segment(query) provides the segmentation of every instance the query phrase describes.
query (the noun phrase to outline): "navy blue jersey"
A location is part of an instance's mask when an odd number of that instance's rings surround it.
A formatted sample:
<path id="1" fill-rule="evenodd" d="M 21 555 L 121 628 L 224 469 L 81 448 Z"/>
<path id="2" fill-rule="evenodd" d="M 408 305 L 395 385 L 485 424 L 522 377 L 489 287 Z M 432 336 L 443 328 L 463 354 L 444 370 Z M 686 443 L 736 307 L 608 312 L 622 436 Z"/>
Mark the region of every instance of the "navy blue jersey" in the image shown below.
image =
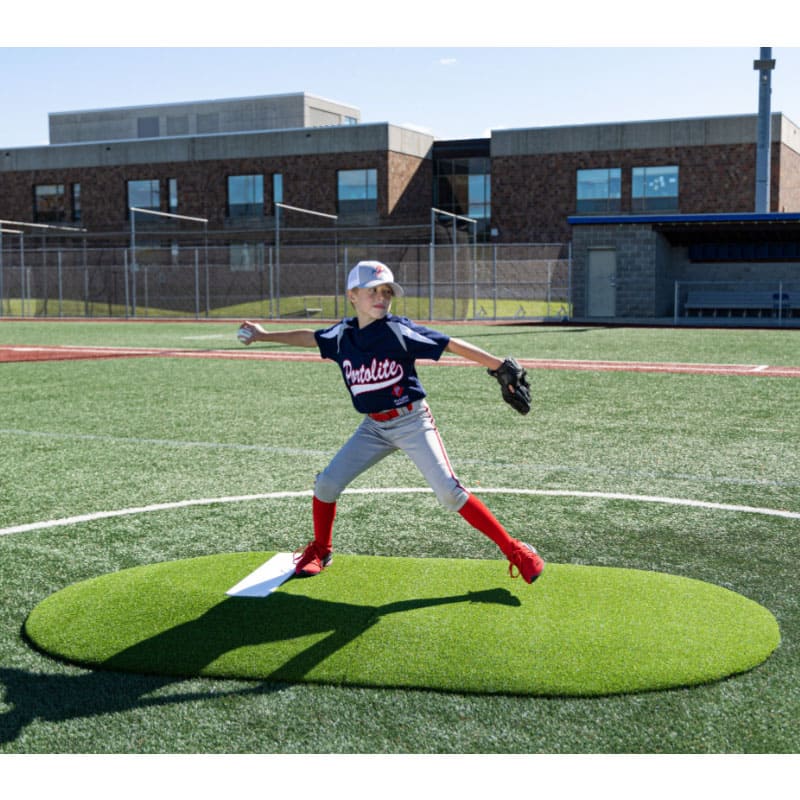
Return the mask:
<path id="1" fill-rule="evenodd" d="M 355 408 L 362 413 L 374 413 L 409 404 L 427 396 L 415 370 L 415 359 L 438 360 L 450 341 L 449 335 L 423 327 L 407 318 L 388 314 L 384 319 L 374 321 L 361 330 L 356 317 L 345 318 L 335 325 L 314 333 L 322 357 L 338 363 Z"/>

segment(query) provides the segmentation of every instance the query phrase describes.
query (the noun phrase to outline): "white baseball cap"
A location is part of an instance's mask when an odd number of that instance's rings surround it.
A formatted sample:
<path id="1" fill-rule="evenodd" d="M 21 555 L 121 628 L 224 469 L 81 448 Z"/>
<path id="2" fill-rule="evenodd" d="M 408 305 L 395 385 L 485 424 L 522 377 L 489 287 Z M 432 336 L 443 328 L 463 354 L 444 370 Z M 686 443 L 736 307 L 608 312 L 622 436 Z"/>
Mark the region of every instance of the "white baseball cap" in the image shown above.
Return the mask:
<path id="1" fill-rule="evenodd" d="M 396 296 L 403 296 L 403 290 L 394 280 L 393 273 L 386 265 L 378 261 L 360 261 L 350 271 L 347 283 L 347 290 L 359 288 L 370 288 L 381 285 L 390 284 Z"/>

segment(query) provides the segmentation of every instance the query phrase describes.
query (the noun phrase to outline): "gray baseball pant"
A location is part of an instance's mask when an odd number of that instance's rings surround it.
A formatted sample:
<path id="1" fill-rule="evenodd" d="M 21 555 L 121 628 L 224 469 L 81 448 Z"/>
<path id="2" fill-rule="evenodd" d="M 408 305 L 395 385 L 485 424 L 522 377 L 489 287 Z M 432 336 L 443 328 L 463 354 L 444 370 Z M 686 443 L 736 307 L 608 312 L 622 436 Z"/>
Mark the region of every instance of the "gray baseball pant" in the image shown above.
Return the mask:
<path id="1" fill-rule="evenodd" d="M 403 450 L 418 468 L 433 490 L 440 503 L 449 510 L 459 511 L 468 500 L 469 494 L 454 474 L 434 420 L 426 402 L 421 400 L 414 403 L 410 411 L 404 409 L 400 416 L 386 422 L 377 422 L 367 415 L 355 432 L 316 479 L 314 493 L 319 500 L 329 503 L 336 502 L 341 493 L 355 478 L 393 452 Z"/>

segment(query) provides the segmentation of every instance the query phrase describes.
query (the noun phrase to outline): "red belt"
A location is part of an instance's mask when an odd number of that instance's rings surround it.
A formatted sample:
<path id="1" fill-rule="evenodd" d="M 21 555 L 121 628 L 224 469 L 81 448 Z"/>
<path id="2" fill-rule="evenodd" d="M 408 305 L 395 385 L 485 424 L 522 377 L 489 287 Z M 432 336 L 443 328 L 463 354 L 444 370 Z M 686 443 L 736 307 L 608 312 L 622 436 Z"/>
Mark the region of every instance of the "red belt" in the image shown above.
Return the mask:
<path id="1" fill-rule="evenodd" d="M 374 420 L 380 422 L 388 421 L 401 415 L 402 411 L 399 409 L 392 409 L 386 412 L 372 413 L 368 414 L 369 417 Z M 413 404 L 410 403 L 404 407 L 408 411 L 413 410 Z"/>

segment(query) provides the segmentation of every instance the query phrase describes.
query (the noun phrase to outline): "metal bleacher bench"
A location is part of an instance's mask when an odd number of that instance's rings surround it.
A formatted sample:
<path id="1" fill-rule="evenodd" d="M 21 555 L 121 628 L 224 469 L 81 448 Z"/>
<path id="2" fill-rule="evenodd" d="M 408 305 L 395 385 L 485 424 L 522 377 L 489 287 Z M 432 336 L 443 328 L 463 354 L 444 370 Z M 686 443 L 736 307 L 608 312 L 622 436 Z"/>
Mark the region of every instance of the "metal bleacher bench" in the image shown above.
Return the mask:
<path id="1" fill-rule="evenodd" d="M 684 306 L 684 314 L 688 317 L 692 311 L 701 316 L 707 312 L 714 316 L 724 315 L 728 316 L 754 314 L 758 316 L 777 316 L 780 310 L 785 317 L 791 310 L 790 299 L 788 293 L 783 293 L 782 300 L 778 292 L 766 291 L 721 291 L 695 290 L 688 293 Z"/>

